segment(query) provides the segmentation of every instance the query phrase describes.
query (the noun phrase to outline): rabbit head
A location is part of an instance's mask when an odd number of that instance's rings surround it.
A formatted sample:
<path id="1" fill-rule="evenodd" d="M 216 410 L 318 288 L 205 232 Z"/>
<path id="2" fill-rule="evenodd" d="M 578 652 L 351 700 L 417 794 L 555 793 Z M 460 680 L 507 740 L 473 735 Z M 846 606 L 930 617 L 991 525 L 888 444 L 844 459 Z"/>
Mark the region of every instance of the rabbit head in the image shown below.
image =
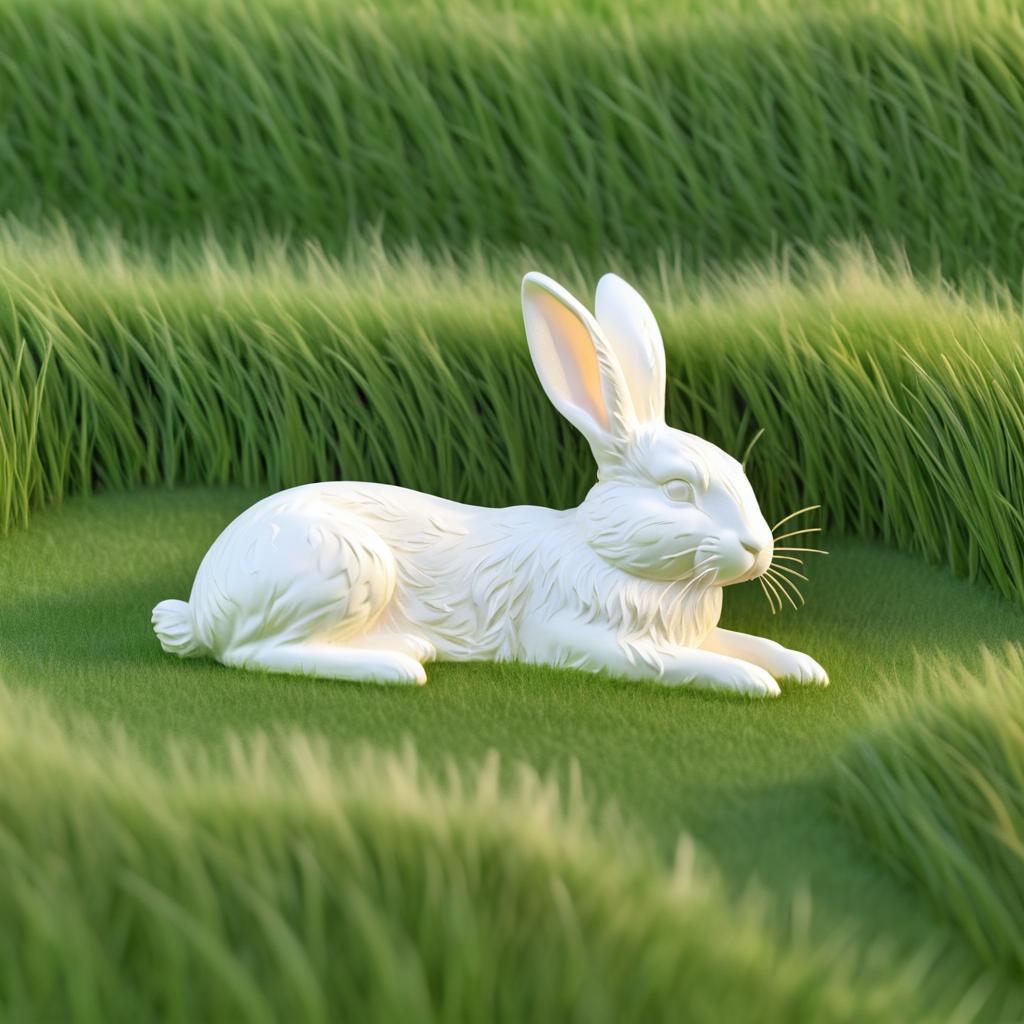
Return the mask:
<path id="1" fill-rule="evenodd" d="M 660 332 L 649 306 L 631 286 L 613 274 L 603 276 L 596 291 L 596 316 L 590 314 L 567 290 L 545 275 L 530 272 L 523 280 L 522 295 L 526 332 L 535 369 L 552 404 L 588 439 L 598 466 L 598 479 L 577 512 L 587 542 L 602 559 L 635 576 L 666 581 L 701 578 L 720 586 L 756 578 L 769 567 L 773 552 L 772 534 L 739 461 L 708 441 L 665 424 L 665 354 Z"/>

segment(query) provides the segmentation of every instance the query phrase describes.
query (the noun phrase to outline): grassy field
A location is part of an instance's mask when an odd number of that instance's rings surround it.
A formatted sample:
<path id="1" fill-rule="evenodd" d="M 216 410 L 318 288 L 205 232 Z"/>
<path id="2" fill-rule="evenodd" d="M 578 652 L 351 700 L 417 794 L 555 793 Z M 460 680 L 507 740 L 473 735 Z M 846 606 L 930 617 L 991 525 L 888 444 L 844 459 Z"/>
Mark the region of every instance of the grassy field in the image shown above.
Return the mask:
<path id="1" fill-rule="evenodd" d="M 1019 649 L 1024 597 L 1024 338 L 1019 237 L 1024 216 L 1024 8 L 1015 0 L 688 1 L 458 2 L 0 0 L 0 875 L 0 1018 L 16 1020 L 505 1020 L 1012 1021 L 1024 1019 L 1022 665 Z M 546 401 L 530 366 L 517 302 L 520 275 L 544 268 L 589 298 L 597 272 L 618 270 L 648 295 L 666 336 L 669 420 L 743 455 L 769 521 L 817 502 L 831 555 L 809 566 L 808 607 L 774 617 L 755 586 L 727 592 L 725 622 L 808 651 L 828 667 L 833 685 L 761 703 L 511 665 L 431 665 L 428 687 L 403 690 L 259 676 L 161 655 L 147 619 L 157 599 L 185 596 L 203 550 L 232 516 L 266 490 L 323 477 L 388 480 L 480 504 L 576 502 L 593 477 L 589 452 Z"/>
<path id="2" fill-rule="evenodd" d="M 846 940 L 844 956 L 900 1007 L 914 1005 L 894 981 L 892 966 L 928 951 L 926 1003 L 947 1008 L 973 986 L 994 985 L 993 1006 L 1017 998 L 1015 983 L 991 974 L 929 904 L 880 871 L 871 851 L 836 816 L 831 781 L 833 758 L 872 720 L 872 709 L 913 680 L 918 650 L 978 663 L 978 643 L 998 646 L 1019 636 L 1022 614 L 990 593 L 902 555 L 863 542 L 843 541 L 816 567 L 805 610 L 773 617 L 756 587 L 737 588 L 727 594 L 726 622 L 808 650 L 829 666 L 834 685 L 826 691 L 790 687 L 781 701 L 758 703 L 516 666 L 432 665 L 427 688 L 403 690 L 239 673 L 204 661 L 183 662 L 163 655 L 147 627 L 148 610 L 158 598 L 186 594 L 196 562 L 221 526 L 255 496 L 250 492 L 183 489 L 72 501 L 65 510 L 44 512 L 0 548 L 0 631 L 4 637 L 4 676 L 10 688 L 46 695 L 53 712 L 72 722 L 83 713 L 100 722 L 115 721 L 147 761 L 168 765 L 167 739 L 198 744 L 224 770 L 234 761 L 223 735 L 267 732 L 272 746 L 317 734 L 339 760 L 363 743 L 394 752 L 411 743 L 424 770 L 443 774 L 448 765 L 477 765 L 498 751 L 510 786 L 521 763 L 570 791 L 576 772 L 593 807 L 615 805 L 627 826 L 623 831 L 667 864 L 682 833 L 691 835 L 722 878 L 722 891 L 740 899 L 752 879 L 762 891 L 769 935 L 789 934 L 792 916 L 810 902 L 809 934 L 817 944 Z M 872 961 L 884 949 L 886 971 Z"/>

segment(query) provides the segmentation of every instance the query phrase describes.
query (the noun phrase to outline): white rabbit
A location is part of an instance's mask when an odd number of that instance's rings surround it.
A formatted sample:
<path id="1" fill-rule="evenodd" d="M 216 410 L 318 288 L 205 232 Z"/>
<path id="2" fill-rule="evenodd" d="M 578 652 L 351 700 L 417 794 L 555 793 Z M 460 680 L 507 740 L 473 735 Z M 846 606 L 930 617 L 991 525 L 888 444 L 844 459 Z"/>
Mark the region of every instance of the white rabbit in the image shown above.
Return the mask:
<path id="1" fill-rule="evenodd" d="M 208 654 L 226 665 L 335 678 L 423 684 L 427 660 L 512 660 L 601 671 L 673 685 L 697 685 L 756 695 L 779 695 L 777 676 L 826 685 L 829 677 L 813 659 L 774 642 L 718 628 L 723 586 L 753 579 L 769 568 L 774 541 L 740 463 L 707 441 L 664 423 L 665 359 L 660 333 L 648 305 L 633 288 L 613 274 L 602 277 L 596 293 L 596 319 L 558 283 L 536 272 L 523 280 L 522 299 L 530 351 L 544 389 L 556 408 L 587 437 L 598 465 L 598 480 L 579 507 L 568 511 L 529 506 L 499 509 L 468 506 L 394 486 L 350 481 L 302 485 L 265 498 L 236 518 L 215 541 L 200 565 L 188 603 L 164 600 L 153 609 L 153 623 L 164 650 L 184 656 Z"/>

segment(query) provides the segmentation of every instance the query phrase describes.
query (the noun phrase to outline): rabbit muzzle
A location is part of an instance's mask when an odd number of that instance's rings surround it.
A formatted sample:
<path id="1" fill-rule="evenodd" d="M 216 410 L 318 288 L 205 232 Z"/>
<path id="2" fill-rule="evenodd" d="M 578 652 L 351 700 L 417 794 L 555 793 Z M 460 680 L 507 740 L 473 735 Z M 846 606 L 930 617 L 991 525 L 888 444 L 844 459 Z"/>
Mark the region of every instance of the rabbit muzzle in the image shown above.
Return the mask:
<path id="1" fill-rule="evenodd" d="M 766 539 L 750 534 L 733 534 L 729 532 L 702 544 L 695 560 L 695 572 L 699 573 L 714 568 L 716 585 L 726 586 L 749 581 L 757 578 L 769 568 L 773 555 L 773 549 L 770 533 Z"/>
<path id="2" fill-rule="evenodd" d="M 773 556 L 773 544 L 769 534 L 768 540 L 758 539 L 752 536 L 744 536 L 737 538 L 736 543 L 742 554 L 737 554 L 737 559 L 741 558 L 747 562 L 747 568 L 737 577 L 729 581 L 736 583 L 751 581 L 765 573 L 771 564 Z"/>

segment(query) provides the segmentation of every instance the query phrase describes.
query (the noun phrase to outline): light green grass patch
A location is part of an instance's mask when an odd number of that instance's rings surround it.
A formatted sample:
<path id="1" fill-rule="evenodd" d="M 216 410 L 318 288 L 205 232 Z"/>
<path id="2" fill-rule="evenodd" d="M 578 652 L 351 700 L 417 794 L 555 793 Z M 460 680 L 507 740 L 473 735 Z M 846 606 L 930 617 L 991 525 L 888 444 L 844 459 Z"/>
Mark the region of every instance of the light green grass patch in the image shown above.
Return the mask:
<path id="1" fill-rule="evenodd" d="M 921 886 L 940 910 L 949 915 L 983 959 L 1024 975 L 1024 658 L 1019 647 L 1007 647 L 1001 655 L 987 654 L 976 671 L 931 658 L 921 664 L 917 685 L 895 692 L 886 703 L 877 724 L 851 745 L 839 762 L 837 790 L 843 813 L 865 840 L 903 874 Z"/>

